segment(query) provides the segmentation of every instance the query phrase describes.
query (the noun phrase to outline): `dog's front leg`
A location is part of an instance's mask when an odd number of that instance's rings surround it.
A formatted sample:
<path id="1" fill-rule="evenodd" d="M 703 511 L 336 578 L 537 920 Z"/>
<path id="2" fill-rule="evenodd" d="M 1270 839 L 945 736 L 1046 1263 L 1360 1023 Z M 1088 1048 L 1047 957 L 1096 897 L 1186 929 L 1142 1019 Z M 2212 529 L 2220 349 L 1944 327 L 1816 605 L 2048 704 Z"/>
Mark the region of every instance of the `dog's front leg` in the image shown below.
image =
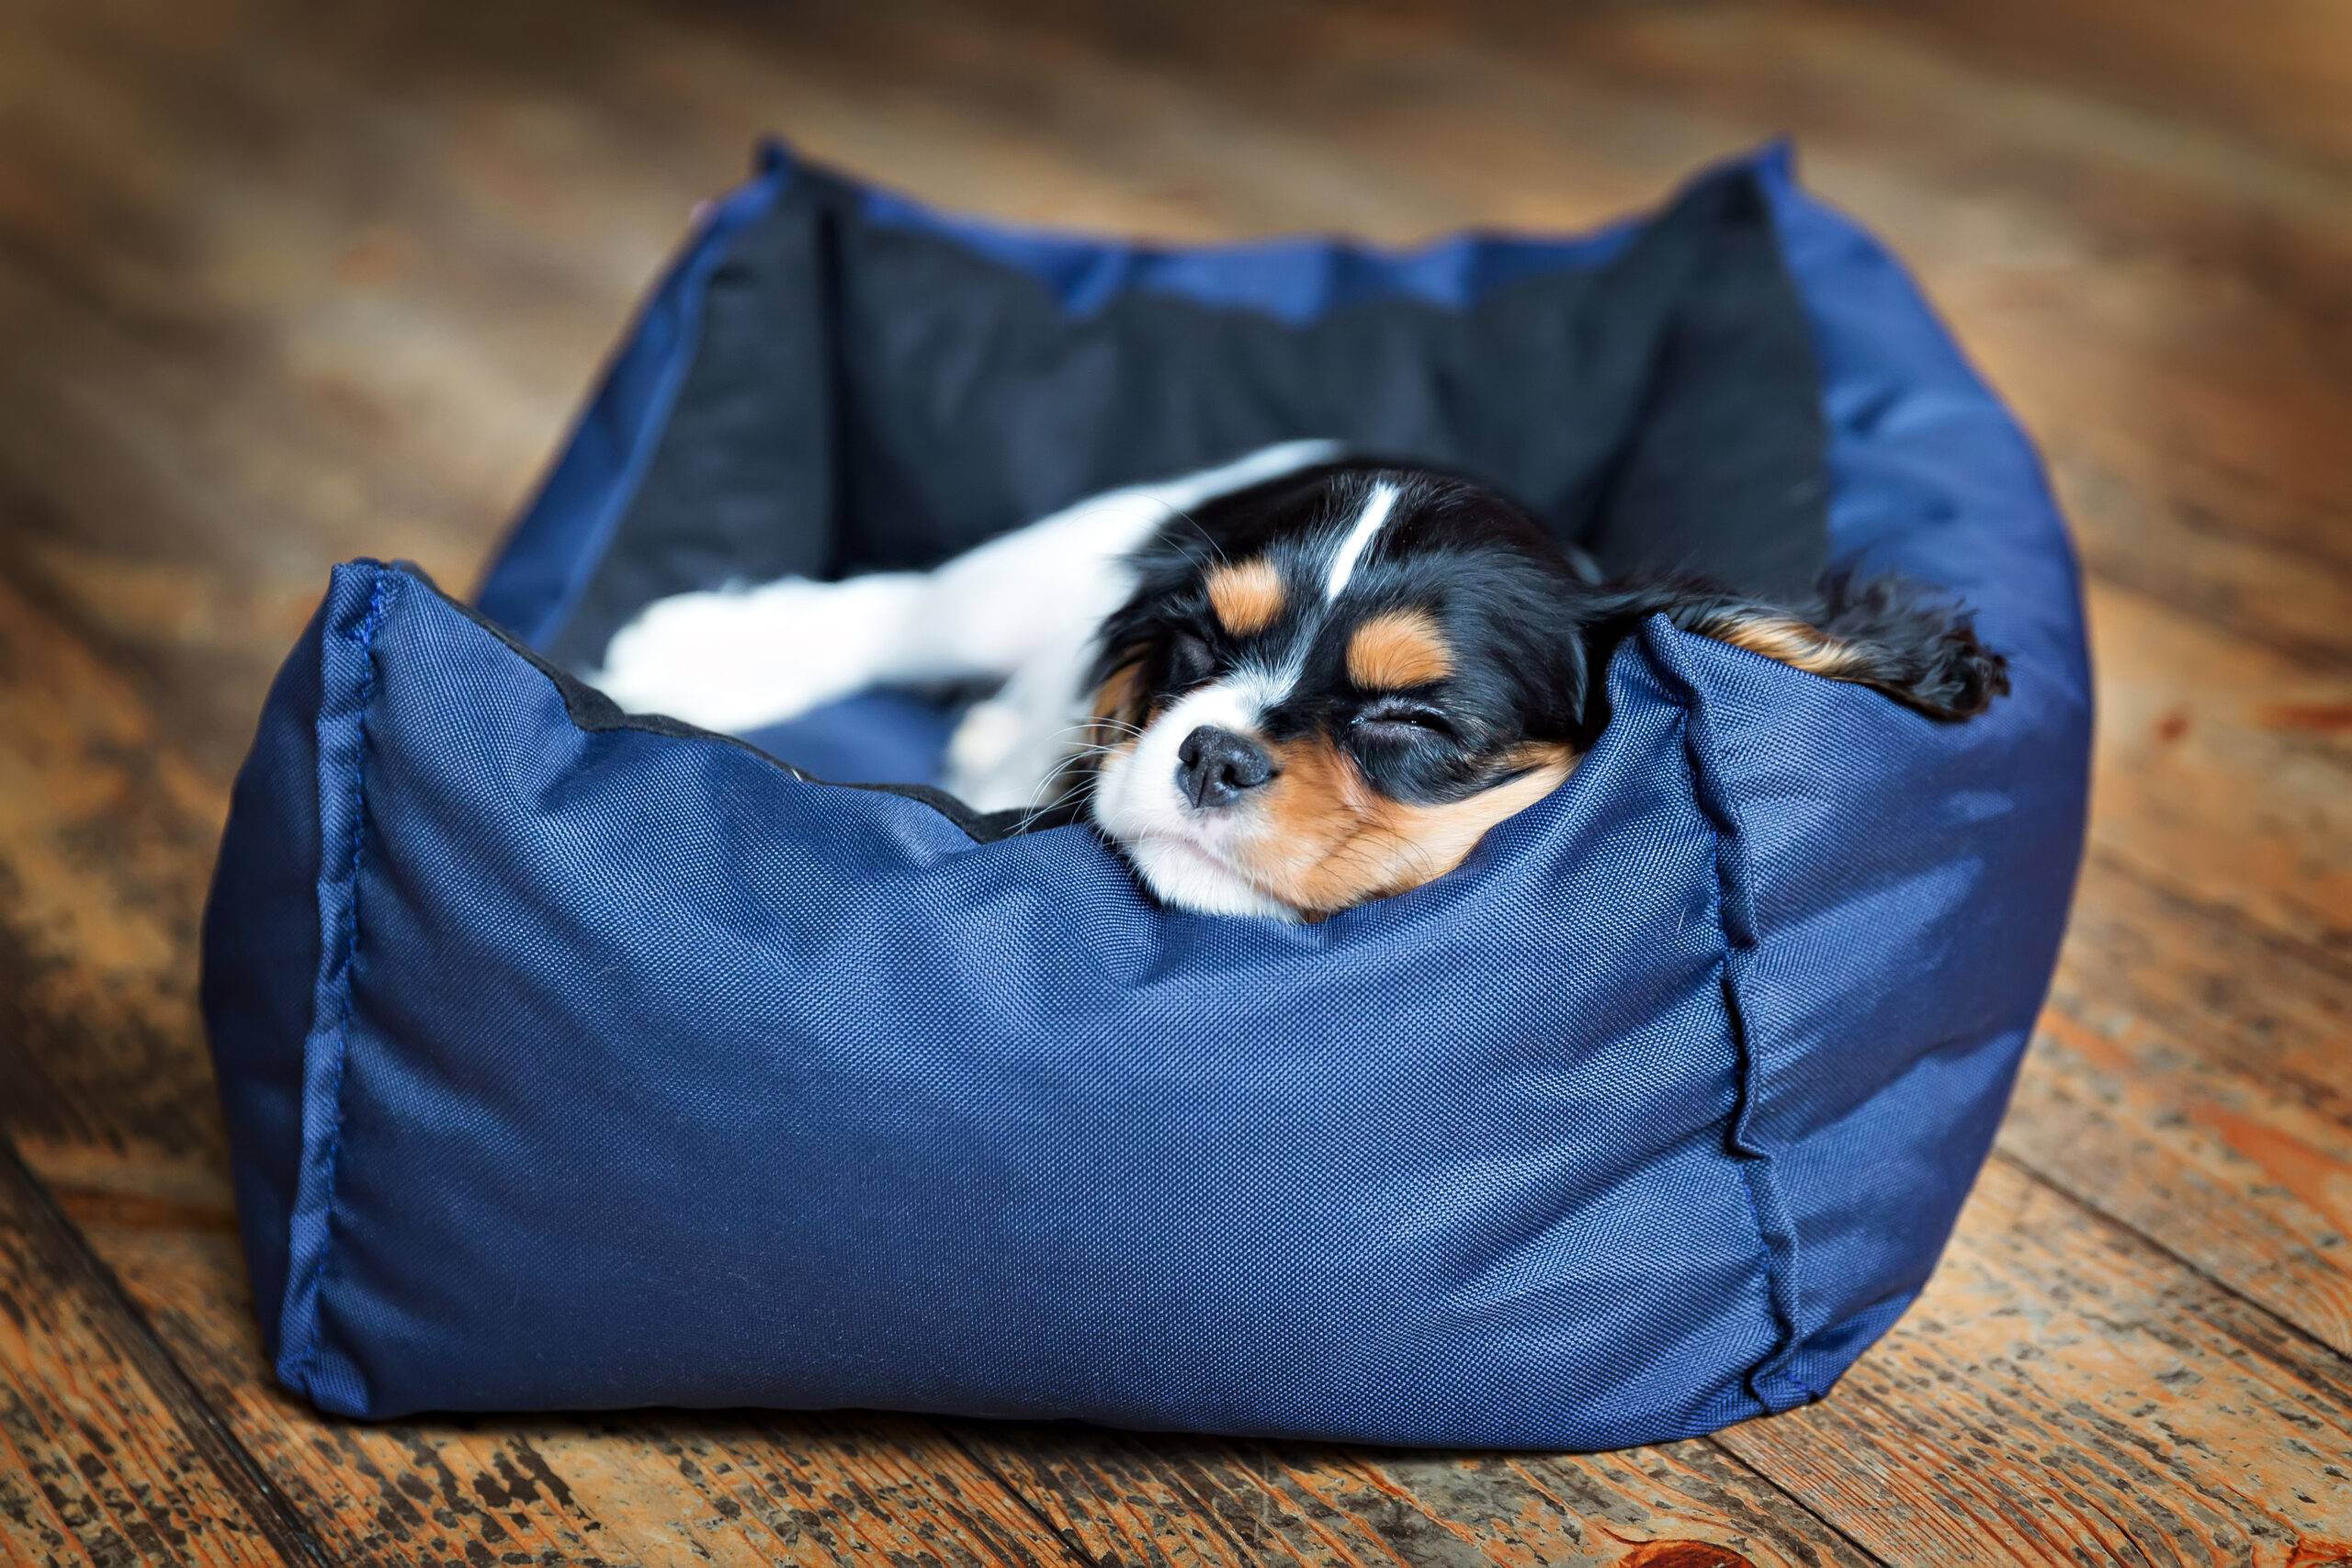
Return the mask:
<path id="1" fill-rule="evenodd" d="M 676 595 L 654 602 L 616 634 L 591 681 L 627 709 L 660 712 L 717 730 L 744 730 L 784 721 L 823 704 L 876 685 L 1001 684 L 1044 661 L 1069 682 L 1095 627 L 1124 592 L 1121 563 L 1167 513 L 1132 491 L 1092 499 L 968 552 L 929 572 L 876 573 L 829 583 L 802 579 Z"/>
<path id="2" fill-rule="evenodd" d="M 1051 665 L 1033 690 L 1042 694 L 1050 680 L 1071 682 L 1099 625 L 1132 588 L 1126 558 L 1158 529 L 1206 498 L 1326 459 L 1337 449 L 1329 442 L 1295 442 L 1267 448 L 1215 469 L 1097 495 L 967 552 L 929 572 L 876 573 L 827 583 L 802 579 L 676 595 L 654 602 L 615 635 L 592 682 L 628 710 L 661 712 L 707 728 L 738 731 L 775 724 L 872 685 L 1002 684 L 1031 665 Z M 1055 729 L 1048 698 L 1038 694 L 1020 704 L 1023 719 L 1001 751 L 1040 747 Z"/>
<path id="3" fill-rule="evenodd" d="M 584 676 L 628 711 L 662 713 L 705 728 L 733 732 L 775 724 L 883 681 L 892 666 L 905 660 L 905 644 L 922 624 L 932 587 L 928 573 L 887 573 L 829 583 L 800 579 L 674 595 L 650 604 L 613 637 L 601 668 Z"/>

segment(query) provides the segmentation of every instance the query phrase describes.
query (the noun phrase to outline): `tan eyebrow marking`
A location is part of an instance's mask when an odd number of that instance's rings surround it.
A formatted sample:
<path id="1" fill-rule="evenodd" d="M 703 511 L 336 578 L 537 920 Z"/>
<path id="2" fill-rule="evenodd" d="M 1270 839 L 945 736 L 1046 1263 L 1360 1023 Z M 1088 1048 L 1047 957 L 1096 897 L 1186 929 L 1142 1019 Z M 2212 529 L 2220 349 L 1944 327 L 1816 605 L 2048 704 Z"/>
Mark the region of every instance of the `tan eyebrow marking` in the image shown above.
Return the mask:
<path id="1" fill-rule="evenodd" d="M 1204 579 L 1211 605 L 1219 622 L 1235 637 L 1250 637 L 1268 628 L 1282 614 L 1286 600 L 1281 573 L 1271 561 L 1260 557 L 1237 565 L 1221 565 L 1210 570 Z"/>
<path id="2" fill-rule="evenodd" d="M 1101 726 L 1132 725 L 1141 716 L 1142 680 L 1140 660 L 1131 660 L 1116 667 L 1097 689 L 1091 709 L 1093 719 Z"/>
<path id="3" fill-rule="evenodd" d="M 1435 618 L 1425 610 L 1387 611 L 1363 621 L 1351 636 L 1347 650 L 1347 671 L 1356 685 L 1368 690 L 1395 690 L 1424 685 L 1442 679 L 1453 671 L 1452 657 Z"/>

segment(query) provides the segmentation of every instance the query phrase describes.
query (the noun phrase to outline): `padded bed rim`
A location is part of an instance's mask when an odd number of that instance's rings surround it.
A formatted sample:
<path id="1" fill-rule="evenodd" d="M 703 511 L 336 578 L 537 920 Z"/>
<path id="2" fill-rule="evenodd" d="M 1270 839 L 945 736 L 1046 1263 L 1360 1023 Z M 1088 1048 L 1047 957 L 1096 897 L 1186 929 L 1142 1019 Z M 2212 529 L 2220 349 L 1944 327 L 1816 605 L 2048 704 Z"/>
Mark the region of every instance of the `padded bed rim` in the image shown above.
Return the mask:
<path id="1" fill-rule="evenodd" d="M 408 564 L 359 558 L 340 567 L 315 628 L 322 693 L 316 722 L 318 806 L 322 823 L 318 913 L 322 931 L 311 1029 L 300 1050 L 301 1153 L 284 1239 L 285 1274 L 275 1337 L 275 1370 L 281 1382 L 334 1414 L 378 1420 L 413 1412 L 379 1408 L 357 1370 L 358 1359 L 338 1345 L 325 1304 L 338 1251 L 334 1215 L 344 1124 L 342 1096 L 366 927 L 357 889 L 369 842 L 365 829 L 371 711 L 379 693 L 378 633 L 412 596 L 422 595 L 545 679 L 562 703 L 567 719 L 584 733 L 627 728 L 679 744 L 717 744 L 742 752 L 799 784 L 911 799 L 983 843 L 953 799 L 935 791 L 827 783 L 742 739 L 657 716 L 628 716 Z M 1747 1127 L 1756 1095 L 1738 976 L 1755 942 L 1747 858 L 1718 766 L 1700 683 L 1676 646 L 1696 639 L 1656 615 L 1627 644 L 1655 685 L 1675 707 L 1690 789 L 1710 829 L 1719 895 L 1712 901 L 1721 937 L 1721 993 L 1733 1105 L 1719 1123 L 1757 1232 L 1756 1265 L 1769 1313 L 1765 1351 L 1742 1378 L 1756 1415 L 1781 1412 L 1820 1395 L 1783 1370 L 1799 1346 L 1794 1243 L 1769 1145 L 1757 1141 Z M 1811 683 L 1820 678 L 1758 660 L 1768 672 Z M 1349 930 L 1344 914 L 1321 929 L 1335 938 Z M 1712 1423 L 1666 1436 L 1690 1436 L 1713 1427 Z"/>
<path id="2" fill-rule="evenodd" d="M 634 321 L 537 492 L 510 529 L 473 596 L 482 611 L 533 648 L 553 651 L 599 577 L 662 454 L 673 413 L 698 362 L 705 310 L 713 280 L 744 238 L 804 179 L 848 186 L 867 223 L 946 241 L 991 264 L 1028 275 L 1067 317 L 1086 318 L 1120 289 L 1297 325 L 1305 317 L 1276 286 L 1225 293 L 1211 276 L 1174 265 L 1206 258 L 1235 263 L 1319 254 L 1338 269 L 1317 312 L 1340 314 L 1374 299 L 1342 264 L 1387 267 L 1384 295 L 1403 306 L 1467 311 L 1514 281 L 1555 271 L 1586 271 L 1606 265 L 1649 225 L 1703 187 L 1745 175 L 1774 214 L 1789 193 L 1785 150 L 1775 147 L 1724 160 L 1692 175 L 1657 209 L 1573 235 L 1473 229 L 1408 247 L 1378 247 L 1326 235 L 1302 234 L 1167 249 L 1132 241 L 1104 242 L 1050 228 L 1000 225 L 831 175 L 771 140 L 760 145 L 754 177 L 709 207 Z"/>

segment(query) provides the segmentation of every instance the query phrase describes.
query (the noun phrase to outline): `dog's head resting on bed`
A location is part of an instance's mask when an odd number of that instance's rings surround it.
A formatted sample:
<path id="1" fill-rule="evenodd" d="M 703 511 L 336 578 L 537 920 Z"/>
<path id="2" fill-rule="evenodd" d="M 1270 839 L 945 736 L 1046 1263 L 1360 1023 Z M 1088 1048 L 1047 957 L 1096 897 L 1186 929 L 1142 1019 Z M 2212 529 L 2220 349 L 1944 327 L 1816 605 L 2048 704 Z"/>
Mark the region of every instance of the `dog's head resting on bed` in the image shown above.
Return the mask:
<path id="1" fill-rule="evenodd" d="M 2008 688 L 2003 659 L 1980 646 L 1964 614 L 1889 581 L 1829 580 L 1809 603 L 1771 606 L 1693 583 L 1588 583 L 1542 526 L 1510 501 L 1476 484 L 1420 469 L 1340 463 L 1256 487 L 1171 521 L 1137 557 L 1138 589 L 1104 625 L 1095 670 L 1090 813 L 1166 902 L 1193 909 L 1309 919 L 1424 884 L 1455 867 L 1490 829 L 1557 788 L 1606 720 L 1600 678 L 1611 649 L 1648 615 L 1831 680 L 1860 683 L 1939 720 L 1965 719 Z"/>

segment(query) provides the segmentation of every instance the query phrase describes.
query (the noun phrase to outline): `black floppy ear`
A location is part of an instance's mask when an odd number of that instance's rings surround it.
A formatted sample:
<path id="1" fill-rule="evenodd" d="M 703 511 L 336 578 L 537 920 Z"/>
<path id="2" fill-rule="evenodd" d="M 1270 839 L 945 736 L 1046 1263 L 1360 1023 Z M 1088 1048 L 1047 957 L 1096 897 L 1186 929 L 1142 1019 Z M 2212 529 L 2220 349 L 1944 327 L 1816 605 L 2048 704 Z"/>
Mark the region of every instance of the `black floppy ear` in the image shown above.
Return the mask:
<path id="1" fill-rule="evenodd" d="M 1612 609 L 1627 626 L 1650 614 L 1663 613 L 1679 626 L 1828 679 L 1868 686 L 1931 717 L 1953 722 L 1975 716 L 2010 690 L 2006 660 L 1979 642 L 1971 617 L 1958 606 L 1890 576 L 1860 581 L 1836 573 L 1803 604 L 1778 606 L 1701 585 L 1665 585 L 1619 590 Z"/>

